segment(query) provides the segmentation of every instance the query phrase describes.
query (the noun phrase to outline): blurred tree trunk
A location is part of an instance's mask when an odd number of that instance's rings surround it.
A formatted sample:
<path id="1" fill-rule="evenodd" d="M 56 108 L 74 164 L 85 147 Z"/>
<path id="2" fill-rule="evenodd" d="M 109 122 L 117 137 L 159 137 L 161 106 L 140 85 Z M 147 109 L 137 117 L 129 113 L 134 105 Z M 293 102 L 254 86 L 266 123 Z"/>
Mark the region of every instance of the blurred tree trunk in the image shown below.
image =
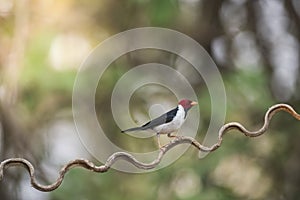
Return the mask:
<path id="1" fill-rule="evenodd" d="M 15 2 L 14 9 L 13 33 L 11 41 L 12 41 L 10 48 L 4 58 L 2 71 L 2 94 L 0 97 L 0 108 L 1 140 L 1 148 L 0 150 L 1 160 L 11 157 L 26 156 L 30 152 L 28 142 L 26 131 L 23 124 L 19 120 L 17 105 L 18 93 L 18 84 L 21 68 L 23 65 L 25 49 L 29 31 L 29 8 L 30 2 L 27 0 L 20 0 Z M 12 172 L 6 170 L 5 179 L 11 180 L 10 184 L 2 184 L 0 188 L 0 193 L 1 199 L 18 199 L 18 188 L 21 178 L 21 172 L 10 173 Z"/>

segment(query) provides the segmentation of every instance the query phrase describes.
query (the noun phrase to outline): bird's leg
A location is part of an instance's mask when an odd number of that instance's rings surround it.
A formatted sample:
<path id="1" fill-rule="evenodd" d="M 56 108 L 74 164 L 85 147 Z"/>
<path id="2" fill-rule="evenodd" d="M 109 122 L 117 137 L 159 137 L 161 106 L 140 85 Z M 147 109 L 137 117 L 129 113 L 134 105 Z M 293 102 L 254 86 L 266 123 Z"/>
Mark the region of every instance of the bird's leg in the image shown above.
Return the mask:
<path id="1" fill-rule="evenodd" d="M 175 135 L 172 135 L 172 133 L 169 133 L 166 135 L 170 138 L 177 138 L 179 136 Z"/>
<path id="2" fill-rule="evenodd" d="M 158 133 L 155 135 L 157 136 L 157 140 L 159 149 L 162 147 L 160 141 L 160 134 Z"/>

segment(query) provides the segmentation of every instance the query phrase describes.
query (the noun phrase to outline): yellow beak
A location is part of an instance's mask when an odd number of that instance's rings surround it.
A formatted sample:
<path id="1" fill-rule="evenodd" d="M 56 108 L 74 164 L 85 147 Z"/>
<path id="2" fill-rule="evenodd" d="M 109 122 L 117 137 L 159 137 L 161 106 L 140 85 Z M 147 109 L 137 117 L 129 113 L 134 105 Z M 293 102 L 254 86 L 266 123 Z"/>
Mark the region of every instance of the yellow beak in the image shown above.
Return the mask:
<path id="1" fill-rule="evenodd" d="M 191 105 L 193 105 L 191 106 L 198 105 L 198 102 L 193 101 L 192 103 L 191 101 Z"/>

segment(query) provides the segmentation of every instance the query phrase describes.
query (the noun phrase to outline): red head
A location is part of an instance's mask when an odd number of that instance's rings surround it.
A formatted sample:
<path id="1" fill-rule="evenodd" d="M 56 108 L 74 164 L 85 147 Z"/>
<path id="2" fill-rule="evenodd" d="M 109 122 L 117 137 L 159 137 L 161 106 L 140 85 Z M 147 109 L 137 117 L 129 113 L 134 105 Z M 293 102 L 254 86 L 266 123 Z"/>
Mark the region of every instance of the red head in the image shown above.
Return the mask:
<path id="1" fill-rule="evenodd" d="M 180 105 L 187 111 L 188 110 L 193 106 L 199 104 L 197 102 L 186 99 L 184 99 L 180 101 L 179 104 Z"/>

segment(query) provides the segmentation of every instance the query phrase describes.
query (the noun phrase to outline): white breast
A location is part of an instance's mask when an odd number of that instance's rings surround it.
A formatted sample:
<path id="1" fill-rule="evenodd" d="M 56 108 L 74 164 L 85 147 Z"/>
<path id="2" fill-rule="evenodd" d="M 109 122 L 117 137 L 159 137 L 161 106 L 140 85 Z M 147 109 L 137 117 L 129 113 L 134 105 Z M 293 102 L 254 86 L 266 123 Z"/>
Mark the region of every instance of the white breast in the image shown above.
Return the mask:
<path id="1" fill-rule="evenodd" d="M 176 115 L 172 121 L 168 123 L 160 125 L 152 129 L 157 133 L 162 134 L 167 134 L 172 133 L 179 130 L 180 126 L 181 127 L 185 120 L 185 113 L 184 108 L 180 105 L 178 106 L 178 110 L 176 114 Z"/>

